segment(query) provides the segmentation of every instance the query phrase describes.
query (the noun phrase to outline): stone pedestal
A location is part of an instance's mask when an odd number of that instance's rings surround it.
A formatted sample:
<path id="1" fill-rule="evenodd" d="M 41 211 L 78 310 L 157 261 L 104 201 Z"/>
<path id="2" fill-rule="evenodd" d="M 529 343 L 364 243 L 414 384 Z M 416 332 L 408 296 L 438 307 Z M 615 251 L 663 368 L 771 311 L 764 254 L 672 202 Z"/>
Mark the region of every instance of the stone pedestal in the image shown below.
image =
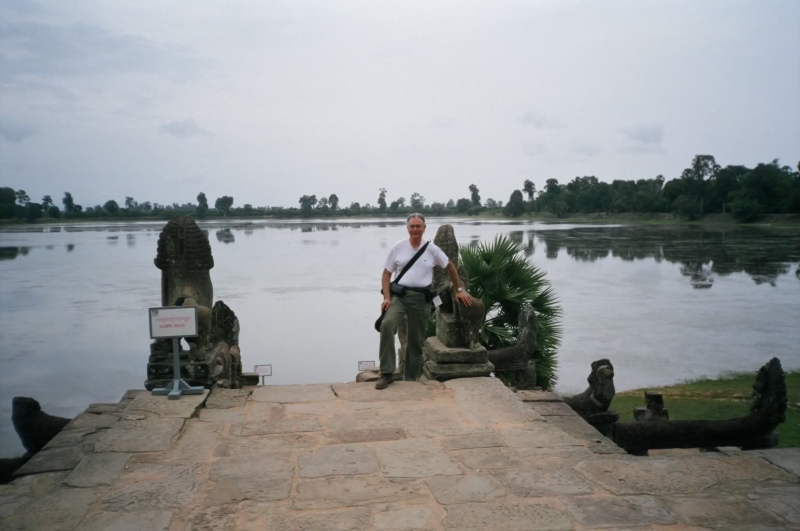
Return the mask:
<path id="1" fill-rule="evenodd" d="M 423 346 L 424 366 L 424 373 L 427 378 L 441 381 L 459 378 L 488 376 L 494 371 L 494 367 L 488 360 L 488 354 L 484 346 L 479 346 L 475 348 L 453 347 L 448 347 L 437 337 L 429 337 Z"/>

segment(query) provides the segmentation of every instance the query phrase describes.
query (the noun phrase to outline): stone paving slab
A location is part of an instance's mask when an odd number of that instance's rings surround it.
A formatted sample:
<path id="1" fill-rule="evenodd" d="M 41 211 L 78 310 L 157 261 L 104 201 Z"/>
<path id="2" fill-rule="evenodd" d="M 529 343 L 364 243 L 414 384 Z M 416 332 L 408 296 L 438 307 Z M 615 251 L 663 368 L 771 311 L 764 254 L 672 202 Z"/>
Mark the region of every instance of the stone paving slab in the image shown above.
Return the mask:
<path id="1" fill-rule="evenodd" d="M 645 526 L 650 524 L 667 525 L 677 524 L 677 520 L 675 516 L 663 502 L 656 498 L 647 496 L 625 497 L 596 497 L 581 496 L 570 498 L 564 502 L 568 510 L 581 525 L 591 528 L 601 528 L 635 526 Z"/>
<path id="2" fill-rule="evenodd" d="M 516 392 L 516 396 L 521 400 L 525 402 L 563 402 L 563 399 L 558 395 L 554 393 L 546 391 L 538 391 L 520 390 Z"/>
<path id="3" fill-rule="evenodd" d="M 442 449 L 429 439 L 409 439 L 395 441 L 376 443 L 373 446 L 380 462 L 382 471 L 385 476 L 391 478 L 409 478 L 428 477 L 438 475 L 458 475 L 463 473 L 455 462 Z M 415 456 L 410 460 L 409 455 Z"/>
<path id="4" fill-rule="evenodd" d="M 112 429 L 108 430 L 104 437 L 96 443 L 94 448 L 96 452 L 120 452 L 127 453 L 164 451 L 171 448 L 185 422 L 183 418 L 175 417 L 155 418 L 137 420 L 121 420 Z"/>
<path id="5" fill-rule="evenodd" d="M 640 494 L 650 494 L 655 495 L 700 492 L 712 486 L 739 481 L 758 481 L 777 480 L 797 482 L 797 478 L 757 458 L 747 457 L 716 457 L 705 456 L 686 458 L 661 458 L 643 457 L 615 458 L 580 462 L 575 469 L 590 480 L 602 486 L 617 495 Z"/>
<path id="6" fill-rule="evenodd" d="M 258 402 L 294 403 L 327 401 L 336 399 L 330 384 L 309 384 L 307 385 L 291 385 L 269 386 L 260 386 L 254 389 L 251 399 Z"/>
<path id="7" fill-rule="evenodd" d="M 123 453 L 94 453 L 86 456 L 69 475 L 63 483 L 73 487 L 96 487 L 113 484 L 122 472 L 131 455 Z"/>
<path id="8" fill-rule="evenodd" d="M 179 531 L 349 530 L 386 531 L 500 530 L 731 531 L 800 530 L 800 478 L 792 473 L 796 452 L 675 452 L 659 457 L 630 457 L 575 415 L 537 415 L 533 407 L 552 412 L 563 404 L 545 394 L 514 394 L 492 378 L 425 384 L 412 381 L 396 385 L 396 400 L 365 385 L 267 386 L 242 401 L 242 394 L 219 392 L 219 403 L 210 403 L 216 391 L 191 418 L 161 416 L 152 406 L 128 410 L 135 402 L 150 403 L 149 394 L 136 392 L 118 406 L 99 404 L 77 418 L 86 425 L 63 432 L 45 452 L 87 450 L 71 470 L 31 474 L 0 486 L 0 529 L 27 531 L 66 529 L 80 531 L 160 530 Z"/>
<path id="9" fill-rule="evenodd" d="M 406 431 L 401 428 L 379 428 L 375 429 L 349 430 L 330 432 L 327 437 L 331 443 L 353 443 L 397 440 L 407 438 Z"/>
<path id="10" fill-rule="evenodd" d="M 93 506 L 97 499 L 97 492 L 93 489 L 79 489 L 61 488 L 42 497 L 34 500 L 22 506 L 13 515 L 1 522 L 3 531 L 73 531 Z"/>
<path id="11" fill-rule="evenodd" d="M 93 451 L 94 445 L 77 445 L 50 449 L 40 451 L 14 473 L 15 476 L 19 476 L 39 473 L 72 470 L 79 464 L 84 457 Z"/>
<path id="12" fill-rule="evenodd" d="M 430 496 L 424 483 L 418 480 L 402 479 L 390 479 L 372 476 L 361 477 L 335 477 L 320 479 L 300 479 L 297 483 L 297 493 L 292 499 L 294 509 L 324 509 L 342 507 L 349 507 L 374 503 L 399 502 L 417 500 Z"/>
<path id="13" fill-rule="evenodd" d="M 562 510 L 552 504 L 546 503 L 537 503 L 528 505 L 516 504 L 462 504 L 447 507 L 447 514 L 443 522 L 444 530 L 449 531 L 484 531 L 488 530 L 497 531 L 560 531 L 573 529 L 572 523 Z"/>
<path id="14" fill-rule="evenodd" d="M 537 469 L 529 467 L 510 470 L 501 470 L 493 472 L 494 477 L 510 491 L 519 497 L 524 498 L 585 494 L 590 494 L 595 491 L 584 479 L 581 475 L 568 468 L 556 469 L 557 470 Z"/>
<path id="15" fill-rule="evenodd" d="M 456 391 L 456 408 L 464 417 L 473 422 L 480 424 L 515 422 L 524 423 L 543 419 L 540 415 L 522 402 L 498 379 L 489 377 L 480 377 L 451 380 L 444 383 L 445 387 Z"/>
<path id="16" fill-rule="evenodd" d="M 154 395 L 151 393 L 140 393 L 135 397 L 125 410 L 124 415 L 133 415 L 143 413 L 149 413 L 157 415 L 160 417 L 171 417 L 187 419 L 192 417 L 195 413 L 203 404 L 209 396 L 209 391 L 205 388 L 201 394 L 188 395 L 184 395 L 178 400 L 171 400 L 165 395 Z"/>
<path id="17" fill-rule="evenodd" d="M 299 477 L 306 478 L 311 478 L 338 475 L 356 475 L 373 474 L 378 471 L 378 462 L 374 452 L 365 446 L 357 444 L 339 444 L 317 449 L 312 449 L 299 456 Z"/>
<path id="18" fill-rule="evenodd" d="M 247 400 L 252 393 L 252 389 L 228 389 L 218 388 L 211 391 L 205 404 L 205 409 L 225 409 L 243 407 L 246 405 Z"/>
<path id="19" fill-rule="evenodd" d="M 565 402 L 547 401 L 533 401 L 531 402 L 526 402 L 526 404 L 539 414 L 546 417 L 549 416 L 578 416 Z"/>
<path id="20" fill-rule="evenodd" d="M 106 512 L 94 515 L 81 527 L 79 531 L 169 531 L 172 521 L 173 515 L 172 511 L 162 510 L 139 510 L 141 511 L 119 512 Z"/>
<path id="21" fill-rule="evenodd" d="M 374 383 L 368 382 L 333 384 L 332 389 L 336 396 L 344 400 L 355 402 L 401 402 L 410 401 L 433 400 L 436 396 L 447 392 L 444 388 L 431 385 L 420 386 L 415 382 L 396 381 L 384 390 L 375 389 Z"/>
<path id="22" fill-rule="evenodd" d="M 437 476 L 428 480 L 427 484 L 437 501 L 443 505 L 474 502 L 488 502 L 506 496 L 506 490 L 495 479 L 487 475 L 470 475 L 459 476 Z"/>

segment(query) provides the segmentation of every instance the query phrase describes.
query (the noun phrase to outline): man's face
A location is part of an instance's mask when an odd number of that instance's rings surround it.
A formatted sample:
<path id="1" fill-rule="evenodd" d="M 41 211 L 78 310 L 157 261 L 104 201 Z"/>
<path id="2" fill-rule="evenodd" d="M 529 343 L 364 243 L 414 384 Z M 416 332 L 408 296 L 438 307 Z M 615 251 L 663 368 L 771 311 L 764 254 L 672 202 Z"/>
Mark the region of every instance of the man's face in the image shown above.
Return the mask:
<path id="1" fill-rule="evenodd" d="M 407 229 L 410 237 L 414 239 L 421 238 L 424 232 L 425 232 L 426 226 L 420 218 L 414 218 L 408 219 L 407 225 Z"/>

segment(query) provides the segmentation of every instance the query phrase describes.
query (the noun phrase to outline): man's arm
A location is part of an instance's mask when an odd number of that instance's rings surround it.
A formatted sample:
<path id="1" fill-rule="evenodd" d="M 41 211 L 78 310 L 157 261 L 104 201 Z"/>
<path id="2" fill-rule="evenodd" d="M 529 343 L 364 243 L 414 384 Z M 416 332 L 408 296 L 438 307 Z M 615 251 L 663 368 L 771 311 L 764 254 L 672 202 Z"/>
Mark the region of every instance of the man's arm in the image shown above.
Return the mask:
<path id="1" fill-rule="evenodd" d="M 455 295 L 457 301 L 467 306 L 472 305 L 472 297 L 464 288 L 458 275 L 457 270 L 452 261 L 448 261 L 447 270 L 452 282 Z"/>
<path id="2" fill-rule="evenodd" d="M 391 274 L 388 270 L 384 269 L 383 271 L 381 284 L 382 286 L 382 291 L 384 299 L 381 305 L 381 310 L 384 311 L 389 307 L 391 303 L 390 282 L 391 278 Z"/>

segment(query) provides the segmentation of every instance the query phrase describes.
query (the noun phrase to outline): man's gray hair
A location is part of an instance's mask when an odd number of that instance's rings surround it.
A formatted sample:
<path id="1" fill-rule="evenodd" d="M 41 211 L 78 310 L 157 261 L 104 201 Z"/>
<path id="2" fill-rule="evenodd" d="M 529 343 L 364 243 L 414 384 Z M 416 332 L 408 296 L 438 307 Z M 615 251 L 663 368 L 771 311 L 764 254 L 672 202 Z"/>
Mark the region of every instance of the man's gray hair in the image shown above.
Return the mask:
<path id="1" fill-rule="evenodd" d="M 424 225 L 425 223 L 425 218 L 422 214 L 418 213 L 413 213 L 408 216 L 406 221 L 407 223 L 413 218 L 420 218 L 422 221 Z"/>

